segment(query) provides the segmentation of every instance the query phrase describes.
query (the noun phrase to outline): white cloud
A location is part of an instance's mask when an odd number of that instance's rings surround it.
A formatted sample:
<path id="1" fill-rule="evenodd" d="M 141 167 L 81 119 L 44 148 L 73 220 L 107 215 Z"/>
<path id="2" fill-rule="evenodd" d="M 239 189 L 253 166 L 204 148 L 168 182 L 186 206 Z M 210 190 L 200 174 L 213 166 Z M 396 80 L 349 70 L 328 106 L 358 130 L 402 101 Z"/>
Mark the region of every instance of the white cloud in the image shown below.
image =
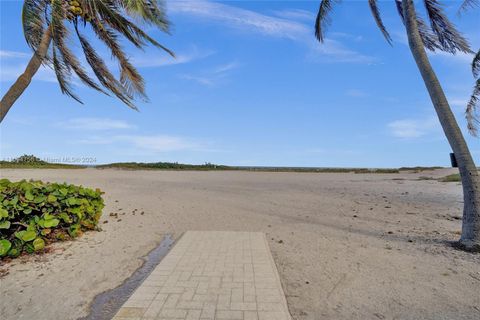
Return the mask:
<path id="1" fill-rule="evenodd" d="M 456 98 L 452 98 L 454 99 L 448 99 L 450 106 L 456 108 L 465 110 L 464 109 L 466 108 L 468 101 L 468 99 Z"/>
<path id="2" fill-rule="evenodd" d="M 0 59 L 9 58 L 25 58 L 30 57 L 33 55 L 27 53 L 14 51 L 2 50 L 0 50 Z"/>
<path id="3" fill-rule="evenodd" d="M 398 43 L 407 46 L 409 45 L 408 41 L 408 37 L 405 31 L 405 29 L 400 29 L 402 30 L 395 30 L 391 32 L 390 33 L 393 39 L 393 44 Z"/>
<path id="4" fill-rule="evenodd" d="M 323 154 L 331 156 L 334 155 L 346 156 L 347 155 L 355 155 L 359 154 L 359 151 L 351 149 L 335 149 L 327 148 L 329 149 L 323 148 L 309 148 L 305 150 L 306 153 L 311 154 Z"/>
<path id="5" fill-rule="evenodd" d="M 359 89 L 348 89 L 346 93 L 347 96 L 359 98 L 363 97 L 367 97 L 368 95 L 367 93 Z"/>
<path id="6" fill-rule="evenodd" d="M 130 129 L 135 127 L 125 121 L 105 118 L 75 118 L 59 123 L 58 122 L 58 126 L 66 129 L 76 130 L 95 131 L 107 130 Z"/>
<path id="7" fill-rule="evenodd" d="M 176 54 L 175 58 L 167 55 L 163 55 L 155 54 L 153 55 L 144 53 L 140 56 L 136 56 L 132 58 L 132 63 L 137 67 L 141 68 L 154 67 L 158 67 L 174 65 L 184 64 L 209 57 L 216 52 L 209 50 L 200 50 L 196 47 L 193 47 L 190 51 L 186 53 Z"/>
<path id="8" fill-rule="evenodd" d="M 235 61 L 233 62 L 232 62 L 222 65 L 219 66 L 214 69 L 213 72 L 218 74 L 221 73 L 225 73 L 231 70 L 235 69 L 239 67 L 239 63 Z"/>
<path id="9" fill-rule="evenodd" d="M 326 63 L 365 63 L 370 65 L 378 63 L 378 59 L 374 57 L 362 54 L 356 51 L 351 50 L 347 48 L 338 41 L 330 39 L 325 39 L 324 43 L 320 44 L 313 38 L 308 38 L 307 43 L 310 48 L 310 52 L 307 57 L 311 61 Z"/>
<path id="10" fill-rule="evenodd" d="M 33 55 L 29 53 L 5 50 L 0 50 L 0 82 L 12 82 L 17 80 L 20 75 L 24 72 L 27 65 L 28 61 Z M 34 76 L 32 80 L 37 80 L 49 82 L 57 82 L 56 77 L 52 69 L 42 65 Z M 7 59 L 9 60 L 7 64 Z"/>
<path id="11" fill-rule="evenodd" d="M 287 19 L 296 20 L 303 20 L 310 21 L 310 22 L 315 19 L 315 14 L 309 11 L 300 9 L 286 9 L 284 10 L 274 11 L 274 14 L 279 17 Z"/>
<path id="12" fill-rule="evenodd" d="M 448 62 L 451 62 L 462 63 L 469 67 L 470 67 L 471 64 L 474 56 L 472 54 L 462 53 L 453 54 L 446 52 L 441 51 L 437 51 L 435 52 L 428 52 L 429 56 L 432 58 L 438 58 Z"/>
<path id="13" fill-rule="evenodd" d="M 235 61 L 221 65 L 215 67 L 210 70 L 204 72 L 200 75 L 187 74 L 183 74 L 179 75 L 179 78 L 196 82 L 202 85 L 209 86 L 214 86 L 220 83 L 227 77 L 229 72 L 239 67 L 240 65 L 238 62 Z"/>
<path id="14" fill-rule="evenodd" d="M 204 85 L 209 86 L 213 86 L 215 83 L 213 79 L 203 76 L 197 76 L 189 74 L 183 74 L 178 76 L 180 77 L 179 78 L 186 80 L 190 80 L 198 83 Z"/>
<path id="15" fill-rule="evenodd" d="M 158 135 L 154 136 L 124 136 L 118 138 L 131 142 L 135 146 L 142 149 L 158 152 L 179 151 L 179 150 L 196 149 L 198 145 L 183 138 L 179 137 L 164 135 Z"/>
<path id="16" fill-rule="evenodd" d="M 341 32 L 333 32 L 329 33 L 329 35 L 335 38 L 341 38 L 346 39 L 350 41 L 360 42 L 364 40 L 363 36 L 361 35 L 355 35 L 347 33 Z"/>
<path id="17" fill-rule="evenodd" d="M 310 148 L 306 150 L 307 153 L 324 154 L 325 154 L 329 151 L 327 149 L 321 148 Z"/>
<path id="18" fill-rule="evenodd" d="M 169 1 L 167 5 L 169 12 L 187 14 L 218 21 L 225 23 L 232 27 L 245 28 L 262 33 L 262 34 L 295 39 L 299 36 L 305 34 L 308 30 L 305 25 L 285 19 L 265 15 L 252 11 L 220 3 L 201 0 L 195 1 Z"/>
<path id="19" fill-rule="evenodd" d="M 289 19 L 266 15 L 253 11 L 221 3 L 202 0 L 195 1 L 168 1 L 168 8 L 171 13 L 184 14 L 197 17 L 224 24 L 224 25 L 251 33 L 255 32 L 267 36 L 289 39 L 306 45 L 309 50 L 308 58 L 310 61 L 330 63 L 332 62 L 355 63 L 373 63 L 375 59 L 344 47 L 340 42 L 332 39 L 328 39 L 322 44 L 318 43 L 314 38 L 313 33 L 313 26 Z M 301 12 L 296 12 L 297 16 Z"/>
<path id="20" fill-rule="evenodd" d="M 392 122 L 387 125 L 390 131 L 393 136 L 398 138 L 407 139 L 419 138 L 436 131 L 439 127 L 438 119 L 432 116 L 424 119 L 407 119 L 397 120 Z"/>
<path id="21" fill-rule="evenodd" d="M 5 66 L 3 63 L 0 69 L 0 81 L 5 82 L 11 82 L 16 81 L 19 76 L 23 73 L 27 65 L 28 64 L 21 62 L 23 63 L 12 65 Z M 57 82 L 57 80 L 54 71 L 48 67 L 42 66 L 34 76 L 33 81 L 37 80 L 40 81 L 53 82 Z"/>
<path id="22" fill-rule="evenodd" d="M 189 150 L 193 150 L 197 151 L 201 150 L 205 151 L 202 144 L 182 137 L 167 135 L 115 135 L 107 137 L 92 137 L 76 141 L 82 144 L 100 145 L 127 144 L 125 149 L 132 150 L 132 148 L 153 153 L 164 152 L 168 152 Z"/>
<path id="23" fill-rule="evenodd" d="M 461 63 L 469 66 L 473 59 L 473 54 L 461 53 L 461 52 L 454 54 L 442 51 L 438 51 L 433 52 L 427 50 L 427 53 L 430 58 L 437 59 L 441 60 L 445 62 Z M 409 46 L 407 34 L 403 31 L 393 31 L 392 34 L 394 41 L 403 45 Z"/>
<path id="24" fill-rule="evenodd" d="M 149 68 L 183 64 L 203 59 L 215 53 L 212 51 L 200 50 L 194 46 L 190 51 L 186 53 L 178 54 L 175 58 L 165 55 L 143 53 L 142 55 L 132 57 L 132 62 L 136 67 L 143 68 Z M 23 73 L 27 65 L 27 61 L 30 55 L 18 52 L 8 51 L 0 51 L 0 59 L 2 63 L 0 70 L 0 81 L 5 82 L 13 82 Z M 42 66 L 34 76 L 33 81 L 57 82 L 56 76 L 53 70 L 49 67 Z M 6 58 L 13 58 L 13 57 L 21 59 L 20 61 L 6 63 L 3 59 Z M 92 78 L 96 78 L 84 60 L 83 62 L 87 69 L 87 71 Z M 74 74 L 72 81 L 76 85 L 83 85 Z M 112 67 L 116 64 L 108 62 Z"/>

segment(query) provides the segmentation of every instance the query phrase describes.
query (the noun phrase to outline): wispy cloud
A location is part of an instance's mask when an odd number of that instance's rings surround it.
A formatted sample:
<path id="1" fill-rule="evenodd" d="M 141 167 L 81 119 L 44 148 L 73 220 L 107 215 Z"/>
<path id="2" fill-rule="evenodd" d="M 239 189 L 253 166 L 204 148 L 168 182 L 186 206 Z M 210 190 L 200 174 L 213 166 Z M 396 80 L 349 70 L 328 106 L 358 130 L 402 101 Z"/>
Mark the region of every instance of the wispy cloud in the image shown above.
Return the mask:
<path id="1" fill-rule="evenodd" d="M 419 138 L 431 133 L 439 129 L 438 119 L 432 116 L 424 119 L 406 119 L 398 120 L 391 122 L 387 125 L 392 135 L 395 137 L 403 139 L 410 139 Z"/>
<path id="2" fill-rule="evenodd" d="M 473 59 L 473 54 L 461 53 L 452 54 L 447 52 L 441 51 L 437 51 L 433 52 L 431 51 L 427 51 L 428 56 L 431 58 L 441 60 L 444 62 L 461 63 L 461 64 L 470 65 Z M 409 46 L 407 34 L 403 31 L 393 31 L 392 34 L 394 41 L 403 45 Z"/>
<path id="3" fill-rule="evenodd" d="M 305 34 L 308 30 L 305 25 L 285 19 L 264 15 L 253 11 L 215 2 L 200 0 L 195 1 L 168 1 L 168 8 L 171 13 L 177 13 L 193 15 L 199 17 L 217 21 L 225 23 L 232 27 L 235 27 L 243 29 L 247 28 L 254 31 L 267 35 L 296 39 L 300 35 Z"/>
<path id="4" fill-rule="evenodd" d="M 185 150 L 189 150 L 196 149 L 200 147 L 198 144 L 181 137 L 170 136 L 166 135 L 157 135 L 155 136 L 126 136 L 118 137 L 121 139 L 131 143 L 135 146 L 142 149 L 158 152 L 163 152 Z"/>
<path id="5" fill-rule="evenodd" d="M 144 68 L 159 67 L 175 65 L 184 64 L 192 62 L 206 58 L 210 56 L 216 52 L 209 50 L 201 50 L 194 46 L 188 52 L 182 53 L 177 54 L 175 58 L 167 55 L 162 56 L 157 54 L 151 54 L 145 53 L 139 56 L 135 56 L 131 59 L 134 65 L 140 68 Z"/>
<path id="6" fill-rule="evenodd" d="M 179 75 L 179 77 L 180 79 L 189 80 L 196 82 L 199 84 L 209 86 L 213 86 L 215 83 L 213 79 L 203 76 L 197 76 L 189 74 L 183 74 Z"/>
<path id="7" fill-rule="evenodd" d="M 447 62 L 461 63 L 468 67 L 469 68 L 472 62 L 474 56 L 472 54 L 462 53 L 453 54 L 446 52 L 441 51 L 437 51 L 435 52 L 429 52 L 429 56 L 432 58 L 436 58 L 441 59 Z"/>
<path id="8" fill-rule="evenodd" d="M 26 53 L 22 52 L 12 51 L 4 50 L 0 50 L 0 59 L 11 58 L 24 58 L 31 57 L 31 54 Z"/>
<path id="9" fill-rule="evenodd" d="M 23 52 L 4 50 L 0 50 L 0 81 L 5 82 L 15 81 L 24 71 L 27 65 L 29 59 L 31 58 L 32 54 Z M 35 75 L 33 79 L 36 80 L 51 82 L 57 82 L 56 77 L 52 69 L 48 67 L 42 66 Z"/>
<path id="10" fill-rule="evenodd" d="M 124 120 L 118 120 L 106 118 L 75 118 L 63 122 L 59 122 L 57 125 L 60 127 L 71 130 L 99 131 L 106 130 L 130 129 L 135 127 Z"/>
<path id="11" fill-rule="evenodd" d="M 150 68 L 167 66 L 184 64 L 203 59 L 215 53 L 214 51 L 208 50 L 201 50 L 196 47 L 193 47 L 185 53 L 180 53 L 174 58 L 170 56 L 155 54 L 155 55 L 143 52 L 142 55 L 132 57 L 132 62 L 136 67 L 143 68 Z M 2 63 L 0 70 L 0 81 L 5 82 L 15 81 L 23 72 L 27 65 L 27 61 L 31 56 L 22 52 L 6 51 L 4 50 L 0 52 L 0 59 Z M 53 70 L 49 67 L 42 66 L 34 76 L 33 81 L 57 82 L 57 79 Z M 75 85 L 83 85 L 76 76 L 74 76 L 73 79 Z M 15 62 L 10 61 L 7 63 L 3 60 L 8 58 L 17 58 Z M 95 78 L 89 67 L 85 64 L 87 66 L 87 70 L 91 77 Z M 113 68 L 115 64 L 109 61 L 109 63 Z"/>
<path id="12" fill-rule="evenodd" d="M 214 68 L 213 72 L 217 74 L 222 74 L 234 69 L 238 68 L 240 65 L 238 62 L 234 61 L 223 65 L 218 66 L 215 68 Z"/>
<path id="13" fill-rule="evenodd" d="M 125 145 L 130 151 L 132 148 L 153 153 L 169 152 L 178 151 L 193 150 L 197 151 L 201 150 L 205 150 L 203 144 L 183 137 L 167 135 L 115 135 L 107 137 L 91 137 L 77 141 L 77 143 L 95 145 Z"/>
<path id="14" fill-rule="evenodd" d="M 458 98 L 454 98 L 448 100 L 451 107 L 453 107 L 457 109 L 463 109 L 463 111 L 464 111 L 467 105 L 468 101 L 468 99 Z"/>
<path id="15" fill-rule="evenodd" d="M 27 65 L 26 63 L 22 62 L 21 63 L 13 64 L 6 65 L 2 63 L 0 70 L 0 81 L 5 82 L 15 81 L 24 71 Z M 32 80 L 51 82 L 57 82 L 57 80 L 54 71 L 48 67 L 42 66 L 34 76 Z"/>
<path id="16" fill-rule="evenodd" d="M 179 75 L 179 78 L 196 82 L 202 85 L 209 86 L 213 86 L 217 85 L 223 81 L 228 76 L 229 72 L 239 67 L 240 65 L 238 62 L 234 61 L 232 62 L 216 66 L 209 70 L 203 71 L 200 75 L 190 74 L 183 74 Z"/>
<path id="17" fill-rule="evenodd" d="M 278 17 L 282 18 L 294 20 L 301 20 L 310 21 L 310 22 L 315 19 L 315 14 L 312 12 L 306 10 L 298 9 L 284 9 L 286 10 L 282 10 L 274 11 L 273 14 Z"/>
<path id="18" fill-rule="evenodd" d="M 256 33 L 273 37 L 289 39 L 306 45 L 309 50 L 307 57 L 310 61 L 328 63 L 334 62 L 353 63 L 371 63 L 377 60 L 373 57 L 367 56 L 353 50 L 348 49 L 338 41 L 333 39 L 328 39 L 322 44 L 317 43 L 313 36 L 313 31 L 311 26 L 297 20 L 299 15 L 305 16 L 309 12 L 297 11 L 289 11 L 283 12 L 283 17 L 278 16 L 272 16 L 249 10 L 221 3 L 203 0 L 195 1 L 169 1 L 168 6 L 169 12 L 176 14 L 184 14 L 208 20 L 208 22 L 212 22 L 220 23 L 228 27 L 233 28 L 251 33 Z M 295 19 L 291 15 L 296 15 Z"/>
<path id="19" fill-rule="evenodd" d="M 346 95 L 352 97 L 359 98 L 363 97 L 367 97 L 368 95 L 369 94 L 364 91 L 359 89 L 349 89 L 348 91 L 347 89 Z"/>
<path id="20" fill-rule="evenodd" d="M 312 37 L 307 41 L 310 51 L 306 57 L 311 61 L 323 63 L 363 63 L 371 65 L 378 64 L 378 58 L 371 56 L 362 54 L 358 52 L 347 48 L 338 41 L 330 39 L 325 39 L 324 44 L 318 44 Z"/>
<path id="21" fill-rule="evenodd" d="M 397 43 L 407 46 L 409 45 L 408 42 L 408 37 L 404 29 L 399 29 L 401 30 L 394 30 L 391 32 L 390 33 L 392 37 L 394 44 Z"/>
<path id="22" fill-rule="evenodd" d="M 329 156 L 334 155 L 343 155 L 341 156 L 350 155 L 354 155 L 359 154 L 359 151 L 351 149 L 341 149 L 321 148 L 309 148 L 305 150 L 306 153 L 311 154 L 328 154 Z"/>
<path id="23" fill-rule="evenodd" d="M 350 41 L 360 42 L 364 40 L 363 36 L 361 35 L 357 35 L 341 32 L 331 32 L 330 35 L 332 38 L 347 39 Z"/>

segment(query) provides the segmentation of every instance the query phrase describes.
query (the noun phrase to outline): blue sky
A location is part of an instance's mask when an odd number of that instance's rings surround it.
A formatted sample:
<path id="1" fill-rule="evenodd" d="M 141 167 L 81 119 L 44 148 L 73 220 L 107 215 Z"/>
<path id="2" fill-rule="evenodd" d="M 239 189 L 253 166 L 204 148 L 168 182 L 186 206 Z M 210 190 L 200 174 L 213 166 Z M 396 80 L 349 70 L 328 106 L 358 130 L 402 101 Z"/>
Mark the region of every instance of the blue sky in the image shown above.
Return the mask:
<path id="1" fill-rule="evenodd" d="M 52 72 L 47 69 L 41 70 L 1 124 L 1 158 L 10 158 L 26 153 L 49 159 L 95 158 L 98 163 L 125 161 L 176 161 L 186 163 L 212 163 L 237 165 L 348 167 L 390 167 L 424 165 L 449 165 L 449 147 L 439 125 L 423 83 L 408 49 L 403 27 L 395 11 L 393 1 L 381 3 L 385 22 L 395 40 L 391 48 L 381 36 L 364 1 L 346 1 L 335 10 L 325 45 L 318 44 L 312 35 L 317 1 L 236 1 L 220 2 L 200 1 L 168 1 L 167 7 L 172 26 L 171 36 L 150 29 L 151 34 L 177 54 L 176 61 L 152 47 L 144 52 L 125 46 L 146 80 L 150 103 L 138 103 L 140 112 L 133 111 L 118 101 L 79 85 L 74 88 L 86 104 L 81 105 L 61 94 Z M 31 55 L 22 35 L 21 20 L 21 1 L 1 1 L 0 20 L 0 93 L 4 93 L 21 72 Z M 465 55 L 431 54 L 431 59 L 462 128 L 466 128 L 463 112 L 473 84 L 469 66 L 472 57 Z M 470 40 L 474 49 L 480 47 L 480 10 L 460 16 L 455 15 L 458 2 L 447 2 L 450 17 Z M 466 135 L 475 160 L 480 163 L 479 140 Z M 99 45 L 103 57 L 109 57 L 108 51 Z"/>

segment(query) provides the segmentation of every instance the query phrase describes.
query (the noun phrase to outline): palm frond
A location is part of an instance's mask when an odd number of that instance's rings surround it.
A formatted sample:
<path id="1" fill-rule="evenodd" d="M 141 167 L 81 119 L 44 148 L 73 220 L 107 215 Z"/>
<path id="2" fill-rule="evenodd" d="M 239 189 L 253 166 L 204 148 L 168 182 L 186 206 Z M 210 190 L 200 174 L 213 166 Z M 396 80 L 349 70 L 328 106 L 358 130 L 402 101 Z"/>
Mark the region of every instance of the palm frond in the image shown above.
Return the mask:
<path id="1" fill-rule="evenodd" d="M 129 59 L 120 44 L 122 37 L 138 48 L 143 49 L 148 45 L 153 45 L 174 57 L 174 53 L 147 34 L 142 27 L 146 25 L 155 26 L 164 32 L 168 32 L 169 22 L 166 17 L 163 0 L 77 0 L 73 1 L 59 0 L 25 0 L 22 9 L 22 23 L 27 44 L 36 52 L 42 40 L 51 38 L 51 45 L 47 51 L 47 56 L 42 58 L 42 62 L 53 68 L 62 92 L 79 101 L 78 97 L 73 93 L 72 77 L 76 75 L 87 86 L 103 93 L 111 92 L 130 107 L 136 109 L 133 100 L 138 97 L 147 102 L 144 79 Z M 118 61 L 120 73 L 118 80 L 111 72 L 104 61 L 78 29 L 83 23 L 84 27 L 90 25 L 98 38 L 110 49 L 113 58 Z M 86 59 L 99 83 L 90 76 L 70 46 L 71 32 L 72 27 L 75 31 Z"/>
<path id="2" fill-rule="evenodd" d="M 465 115 L 467 122 L 467 127 L 471 135 L 478 137 L 478 126 L 480 123 L 480 119 L 477 111 L 480 104 L 480 79 L 477 79 L 473 92 L 467 105 Z"/>
<path id="3" fill-rule="evenodd" d="M 464 0 L 461 5 L 458 11 L 460 13 L 461 13 L 470 9 L 472 9 L 476 7 L 480 7 L 480 1 L 478 0 Z"/>
<path id="4" fill-rule="evenodd" d="M 136 16 L 141 18 L 145 22 L 155 25 L 161 29 L 165 32 L 169 32 L 169 22 L 166 17 L 165 10 L 164 1 L 154 0 L 116 0 L 125 10 L 129 14 L 134 17 Z"/>
<path id="5" fill-rule="evenodd" d="M 83 104 L 83 103 L 78 96 L 74 94 L 70 83 L 71 73 L 69 69 L 64 62 L 61 56 L 57 55 L 57 50 L 54 45 L 52 49 L 53 59 L 52 57 L 53 68 L 59 85 L 62 93 L 69 96 L 78 102 Z"/>
<path id="6" fill-rule="evenodd" d="M 454 54 L 458 51 L 466 53 L 473 53 L 467 40 L 456 28 L 446 15 L 440 3 L 436 0 L 424 0 L 424 4 L 430 21 L 431 28 L 437 37 L 443 51 Z"/>
<path id="7" fill-rule="evenodd" d="M 140 28 L 123 16 L 116 10 L 112 3 L 99 0 L 89 0 L 93 5 L 94 9 L 93 10 L 98 16 L 98 21 L 107 25 L 118 32 L 130 41 L 134 45 L 138 48 L 141 48 L 149 43 L 163 50 L 173 57 L 174 57 L 174 53 L 170 50 L 156 41 Z"/>
<path id="8" fill-rule="evenodd" d="M 479 50 L 474 57 L 471 64 L 473 76 L 476 78 L 479 78 L 480 76 L 480 48 Z"/>
<path id="9" fill-rule="evenodd" d="M 137 110 L 136 106 L 133 103 L 133 97 L 127 93 L 125 89 L 122 85 L 112 74 L 109 70 L 102 58 L 96 53 L 94 49 L 88 41 L 79 33 L 77 28 L 77 34 L 79 39 L 86 58 L 87 62 L 91 67 L 94 73 L 102 85 L 108 89 L 123 102 L 128 106 L 133 109 Z"/>
<path id="10" fill-rule="evenodd" d="M 60 52 L 60 55 L 57 51 L 61 52 L 65 50 L 64 42 L 66 35 L 66 29 L 64 25 L 64 21 L 66 13 L 62 4 L 62 0 L 51 0 L 51 15 L 50 26 L 52 34 L 53 48 L 52 46 L 53 62 L 53 67 L 62 93 L 66 94 L 82 104 L 82 101 L 73 92 L 71 84 L 71 70 L 69 65 L 65 62 L 65 58 Z"/>
<path id="11" fill-rule="evenodd" d="M 480 118 L 477 111 L 480 104 L 480 49 L 476 54 L 472 62 L 472 72 L 474 77 L 477 78 L 472 94 L 469 101 L 467 105 L 465 114 L 467 121 L 467 126 L 470 134 L 476 137 L 478 136 L 478 126 L 480 123 Z"/>
<path id="12" fill-rule="evenodd" d="M 44 33 L 47 27 L 44 15 L 47 6 L 47 2 L 44 0 L 25 0 L 22 9 L 22 22 L 23 32 L 27 43 L 35 53 L 40 43 Z"/>
<path id="13" fill-rule="evenodd" d="M 172 57 L 175 58 L 175 53 L 166 47 L 161 44 L 151 37 L 140 28 L 135 25 L 131 25 L 132 29 L 139 38 L 142 38 L 146 40 L 151 44 L 158 48 L 163 50 L 164 51 Z"/>
<path id="14" fill-rule="evenodd" d="M 104 90 L 89 77 L 87 73 L 83 68 L 78 60 L 68 47 L 66 41 L 69 36 L 69 32 L 64 23 L 66 19 L 66 12 L 64 4 L 62 0 L 52 0 L 51 5 L 51 12 L 50 27 L 52 31 L 53 51 L 53 67 L 62 92 L 68 95 L 81 103 L 81 101 L 73 92 L 71 83 L 72 71 L 78 76 L 80 80 L 88 86 L 106 94 Z"/>
<path id="15" fill-rule="evenodd" d="M 430 28 L 425 22 L 422 18 L 417 15 L 416 19 L 419 33 L 425 48 L 433 52 L 437 50 L 442 51 L 442 47 L 436 34 L 434 34 Z M 403 23 L 405 24 L 405 18 L 403 10 L 402 0 L 395 0 L 397 10 L 401 18 Z"/>
<path id="16" fill-rule="evenodd" d="M 378 6 L 377 0 L 369 0 L 369 6 L 371 10 L 373 16 L 378 27 L 382 33 L 387 42 L 391 45 L 392 45 L 392 39 L 385 26 L 382 20 Z"/>
<path id="17" fill-rule="evenodd" d="M 61 46 L 57 46 L 64 59 L 66 65 L 73 70 L 73 71 L 83 83 L 89 87 L 94 89 L 107 95 L 109 94 L 103 90 L 87 73 L 87 72 L 83 67 L 80 62 L 70 50 L 67 46 L 63 45 Z"/>
<path id="18" fill-rule="evenodd" d="M 117 37 L 114 31 L 107 27 L 101 27 L 95 23 L 92 23 L 91 25 L 99 39 L 103 41 L 111 51 L 112 55 L 119 61 L 120 69 L 120 81 L 130 96 L 139 96 L 146 101 L 147 97 L 145 93 L 144 81 L 142 77 L 133 65 L 129 61 L 118 42 Z"/>
<path id="19" fill-rule="evenodd" d="M 320 42 L 324 42 L 324 38 L 325 32 L 328 27 L 331 23 L 331 19 L 330 15 L 333 9 L 333 5 L 337 3 L 341 2 L 341 0 L 322 0 L 320 4 L 316 19 L 315 28 L 315 36 Z"/>

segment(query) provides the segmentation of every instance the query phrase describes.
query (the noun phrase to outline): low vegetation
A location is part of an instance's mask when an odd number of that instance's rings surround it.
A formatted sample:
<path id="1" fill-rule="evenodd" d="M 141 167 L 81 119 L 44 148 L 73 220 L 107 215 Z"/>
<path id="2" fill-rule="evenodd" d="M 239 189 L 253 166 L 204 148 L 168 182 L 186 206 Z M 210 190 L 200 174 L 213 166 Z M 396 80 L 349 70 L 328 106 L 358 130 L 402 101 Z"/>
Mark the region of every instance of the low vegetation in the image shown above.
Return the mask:
<path id="1" fill-rule="evenodd" d="M 59 163 L 55 163 L 47 162 L 33 155 L 23 155 L 10 161 L 0 161 L 0 169 L 33 169 L 37 168 L 46 169 L 65 169 L 84 168 L 84 166 L 75 165 Z"/>
<path id="2" fill-rule="evenodd" d="M 446 176 L 438 180 L 441 182 L 461 182 L 461 179 L 460 174 L 453 174 Z"/>
<path id="3" fill-rule="evenodd" d="M 425 181 L 436 180 L 437 180 L 436 178 L 427 176 L 420 176 L 417 180 Z"/>
<path id="4" fill-rule="evenodd" d="M 46 245 L 55 241 L 67 240 L 79 236 L 84 230 L 92 230 L 96 228 L 104 205 L 102 193 L 99 189 L 94 190 L 75 185 L 52 183 L 46 183 L 39 181 L 26 181 L 12 182 L 6 179 L 0 179 L 0 257 L 17 257 L 23 253 L 31 253 L 43 251 Z"/>
<path id="5" fill-rule="evenodd" d="M 123 163 L 115 163 L 95 166 L 99 169 L 113 168 L 131 170 L 144 170 L 148 169 L 157 170 L 225 170 L 248 171 L 273 172 L 307 172 L 330 173 L 348 173 L 352 172 L 357 173 L 400 173 L 399 169 L 379 169 L 357 168 L 326 168 L 304 167 L 265 167 L 253 166 L 249 167 L 245 166 L 230 166 L 207 163 L 200 165 L 196 165 L 166 162 L 148 163 L 127 162 Z"/>
<path id="6" fill-rule="evenodd" d="M 398 169 L 401 171 L 412 171 L 416 173 L 422 172 L 425 171 L 430 171 L 444 168 L 439 166 L 425 167 L 421 167 L 417 166 L 415 167 L 402 167 Z"/>
<path id="7" fill-rule="evenodd" d="M 265 172 L 294 172 L 317 173 L 346 173 L 365 174 L 369 173 L 388 174 L 404 172 L 409 171 L 415 173 L 439 169 L 443 167 L 413 167 L 391 168 L 344 168 L 312 167 L 279 167 L 257 166 L 234 166 L 220 165 L 209 163 L 198 165 L 178 163 L 179 162 L 156 162 L 152 163 L 132 162 L 120 162 L 107 164 L 91 166 L 100 169 L 106 169 L 111 168 L 129 170 L 194 170 L 203 171 L 218 170 L 222 171 L 227 170 Z M 0 168 L 29 169 L 40 168 L 63 169 L 84 168 L 87 166 L 58 163 L 52 163 L 44 161 L 32 155 L 24 155 L 11 161 L 0 161 Z"/>
<path id="8" fill-rule="evenodd" d="M 438 178 L 426 176 L 421 176 L 416 180 L 426 180 L 444 182 L 461 182 L 461 178 L 459 173 L 455 174 L 448 175 L 444 177 Z"/>
<path id="9" fill-rule="evenodd" d="M 197 165 L 176 163 L 164 162 L 148 163 L 127 162 L 115 163 L 95 166 L 99 169 L 112 168 L 122 169 L 141 170 L 149 169 L 172 170 L 232 170 L 233 168 L 228 166 L 211 164 L 212 163 L 206 163 L 201 165 Z"/>

